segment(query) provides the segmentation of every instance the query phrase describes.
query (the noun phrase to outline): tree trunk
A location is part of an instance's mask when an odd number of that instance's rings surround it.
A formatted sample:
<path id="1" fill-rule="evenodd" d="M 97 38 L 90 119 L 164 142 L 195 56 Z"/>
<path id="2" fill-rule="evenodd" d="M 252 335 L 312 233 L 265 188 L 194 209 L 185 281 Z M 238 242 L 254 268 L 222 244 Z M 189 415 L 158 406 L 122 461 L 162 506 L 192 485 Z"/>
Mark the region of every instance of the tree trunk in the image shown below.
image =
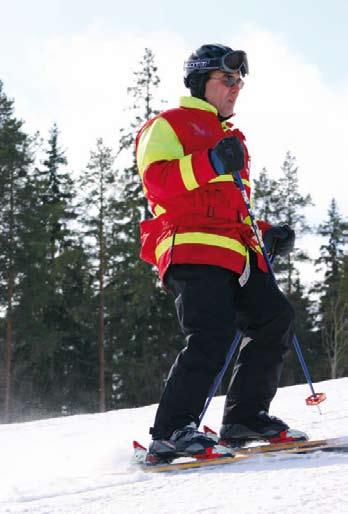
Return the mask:
<path id="1" fill-rule="evenodd" d="M 292 263 L 290 253 L 287 257 L 287 266 L 288 270 L 287 285 L 287 293 L 289 296 L 292 292 Z"/>
<path id="2" fill-rule="evenodd" d="M 99 319 L 98 342 L 99 379 L 99 412 L 105 412 L 106 408 L 105 395 L 105 362 L 104 339 L 105 334 L 104 325 L 104 306 L 105 302 L 104 295 L 105 251 L 104 253 L 104 216 L 103 193 L 103 184 L 101 184 L 101 195 L 100 193 L 101 201 L 99 229 L 99 302 Z"/>
<path id="3" fill-rule="evenodd" d="M 98 346 L 99 374 L 99 408 L 100 412 L 105 412 L 106 408 L 105 401 L 105 362 L 104 339 L 104 290 L 103 271 L 100 267 L 99 282 L 99 323 Z"/>
<path id="4" fill-rule="evenodd" d="M 13 275 L 11 271 L 10 272 L 8 286 L 8 296 L 6 330 L 6 342 L 5 365 L 5 390 L 4 413 L 4 419 L 5 423 L 9 423 L 11 419 L 11 393 L 12 371 L 12 357 L 13 335 L 12 307 L 13 287 Z"/>
<path id="5" fill-rule="evenodd" d="M 4 419 L 6 423 L 10 422 L 11 414 L 11 393 L 12 371 L 13 328 L 12 311 L 14 288 L 13 254 L 14 236 L 14 201 L 13 176 L 11 173 L 10 184 L 10 208 L 9 215 L 10 215 L 8 240 L 9 242 L 9 266 L 8 270 L 7 301 L 6 330 L 6 342 L 5 365 L 5 388 L 4 411 Z"/>
<path id="6" fill-rule="evenodd" d="M 337 366 L 336 359 L 332 359 L 330 363 L 331 367 L 331 379 L 336 379 L 337 377 Z"/>

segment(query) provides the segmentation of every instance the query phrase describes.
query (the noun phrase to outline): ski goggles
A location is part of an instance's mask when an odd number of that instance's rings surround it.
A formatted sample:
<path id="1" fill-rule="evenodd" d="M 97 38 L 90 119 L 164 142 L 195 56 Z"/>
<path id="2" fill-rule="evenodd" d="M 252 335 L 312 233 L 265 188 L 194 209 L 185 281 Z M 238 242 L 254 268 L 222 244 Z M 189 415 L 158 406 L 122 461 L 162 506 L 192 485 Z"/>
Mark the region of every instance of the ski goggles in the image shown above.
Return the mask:
<path id="1" fill-rule="evenodd" d="M 224 83 L 227 87 L 231 88 L 236 86 L 240 89 L 242 89 L 244 85 L 244 83 L 243 79 L 239 77 L 235 77 L 232 75 L 224 75 L 226 76 L 216 77 L 210 77 L 210 80 L 219 80 L 219 81 Z M 217 71 L 221 71 L 219 70 L 214 70 Z"/>
<path id="2" fill-rule="evenodd" d="M 241 73 L 242 77 L 249 73 L 248 61 L 246 52 L 237 50 L 239 51 L 233 51 L 226 54 L 221 57 L 215 58 L 207 58 L 198 60 L 186 61 L 184 64 L 184 68 L 187 72 L 191 72 L 196 71 L 202 73 L 211 70 L 216 70 L 218 69 L 229 73 L 237 71 Z"/>

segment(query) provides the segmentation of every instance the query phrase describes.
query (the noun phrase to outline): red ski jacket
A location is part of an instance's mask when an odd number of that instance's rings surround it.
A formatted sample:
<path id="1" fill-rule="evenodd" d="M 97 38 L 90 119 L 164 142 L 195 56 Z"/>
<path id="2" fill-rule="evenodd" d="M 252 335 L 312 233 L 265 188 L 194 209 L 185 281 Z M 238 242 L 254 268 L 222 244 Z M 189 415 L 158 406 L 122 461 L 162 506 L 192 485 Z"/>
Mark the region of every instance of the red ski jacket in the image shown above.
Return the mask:
<path id="1" fill-rule="evenodd" d="M 180 107 L 163 112 L 146 123 L 139 132 L 136 139 L 136 153 L 138 169 L 142 179 L 144 192 L 154 217 L 141 222 L 141 258 L 158 267 L 160 277 L 163 278 L 170 264 L 188 263 L 217 265 L 234 271 L 240 274 L 244 273 L 246 280 L 249 258 L 249 248 L 257 253 L 258 265 L 264 272 L 268 271 L 261 252 L 254 238 L 247 210 L 239 190 L 235 184 L 231 175 L 217 175 L 209 160 L 208 149 L 214 147 L 218 141 L 228 136 L 237 136 L 245 147 L 245 167 L 241 172 L 241 177 L 250 197 L 249 166 L 249 157 L 244 135 L 229 122 L 220 122 L 216 108 L 203 100 L 193 97 L 181 97 Z M 262 232 L 271 226 L 265 222 L 257 222 Z"/>

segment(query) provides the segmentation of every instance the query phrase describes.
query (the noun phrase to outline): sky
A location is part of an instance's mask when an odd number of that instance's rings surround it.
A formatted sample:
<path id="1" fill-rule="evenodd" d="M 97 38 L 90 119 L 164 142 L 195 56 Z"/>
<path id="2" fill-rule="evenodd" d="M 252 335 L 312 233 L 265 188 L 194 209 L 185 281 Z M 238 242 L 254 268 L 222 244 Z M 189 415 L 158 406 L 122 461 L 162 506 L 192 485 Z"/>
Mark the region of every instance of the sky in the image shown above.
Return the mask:
<path id="1" fill-rule="evenodd" d="M 256 177 L 264 166 L 272 176 L 277 177 L 286 152 L 290 151 L 296 157 L 301 191 L 305 194 L 311 193 L 315 205 L 306 211 L 309 222 L 317 225 L 325 219 L 331 198 L 335 197 L 342 215 L 348 216 L 347 192 L 348 188 L 348 70 L 346 66 L 348 47 L 348 0 L 283 0 L 256 0 L 207 2 L 150 0 L 128 2 L 116 0 L 53 0 L 49 2 L 42 0 L 0 0 L 0 78 L 9 97 L 14 98 L 17 116 L 24 120 L 26 129 L 33 134 L 38 129 L 46 139 L 50 128 L 56 121 L 61 132 L 61 142 L 66 151 L 72 172 L 78 174 L 86 165 L 99 136 L 117 151 L 119 129 L 129 124 L 127 89 L 146 47 L 153 49 L 161 80 L 160 95 L 167 100 L 167 107 L 176 107 L 179 96 L 188 94 L 182 83 L 182 63 L 194 49 L 203 44 L 217 42 L 247 51 L 251 71 L 240 96 L 233 121 L 246 135 L 252 159 L 252 176 Z"/>

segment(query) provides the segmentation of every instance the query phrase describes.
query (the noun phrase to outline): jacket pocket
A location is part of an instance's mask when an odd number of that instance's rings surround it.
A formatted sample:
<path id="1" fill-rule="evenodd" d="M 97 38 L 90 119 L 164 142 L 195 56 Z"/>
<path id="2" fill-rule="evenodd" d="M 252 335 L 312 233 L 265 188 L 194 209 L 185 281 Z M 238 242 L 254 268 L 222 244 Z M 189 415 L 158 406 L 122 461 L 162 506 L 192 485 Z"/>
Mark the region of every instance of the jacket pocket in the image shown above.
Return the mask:
<path id="1" fill-rule="evenodd" d="M 159 219 L 156 218 L 152 219 L 143 220 L 140 224 L 140 234 L 141 246 L 140 257 L 145 261 L 153 265 L 157 265 L 155 251 L 158 238 L 160 233 L 158 220 Z"/>

